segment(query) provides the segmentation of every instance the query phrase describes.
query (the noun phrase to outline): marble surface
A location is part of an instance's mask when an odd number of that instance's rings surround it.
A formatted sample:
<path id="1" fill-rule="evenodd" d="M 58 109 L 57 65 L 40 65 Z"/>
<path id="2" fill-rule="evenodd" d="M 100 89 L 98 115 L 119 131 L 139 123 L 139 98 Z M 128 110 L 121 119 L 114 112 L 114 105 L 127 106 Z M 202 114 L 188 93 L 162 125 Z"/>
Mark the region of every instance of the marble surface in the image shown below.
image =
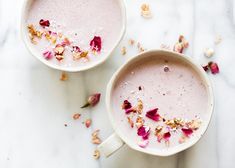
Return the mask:
<path id="1" fill-rule="evenodd" d="M 166 168 L 199 168 L 215 167 L 228 168 L 234 167 L 235 145 L 234 125 L 235 115 L 234 111 L 235 107 L 235 68 L 234 64 L 235 58 L 233 53 L 235 41 L 235 2 L 231 0 L 139 0 L 126 0 L 128 21 L 126 35 L 119 46 L 107 62 L 96 68 L 82 73 L 69 73 L 69 80 L 65 82 L 59 80 L 61 72 L 50 69 L 31 56 L 25 47 L 20 37 L 19 30 L 19 22 L 22 0 L 0 0 L 0 75 L 1 79 L 0 90 L 0 168 L 99 168 L 153 168 L 157 167 Z M 132 38 L 140 42 L 146 49 L 157 48 L 162 44 L 173 46 L 179 35 L 183 33 L 191 45 L 184 53 L 203 64 L 210 60 L 216 60 L 219 64 L 221 71 L 219 75 L 208 75 L 213 84 L 216 101 L 214 115 L 209 128 L 204 137 L 193 147 L 185 151 L 170 157 L 155 157 L 137 152 L 125 146 L 108 159 L 102 157 L 98 160 L 94 160 L 92 156 L 96 146 L 91 143 L 91 133 L 96 129 L 101 129 L 100 136 L 104 141 L 113 131 L 106 113 L 104 98 L 106 84 L 116 69 L 128 59 L 138 53 L 137 48 L 128 46 L 128 40 Z M 103 96 L 100 103 L 95 108 L 83 110 L 79 109 L 85 100 L 86 96 L 95 92 L 101 92 Z M 153 14 L 153 19 L 143 19 L 140 15 L 140 5 L 144 2 L 149 3 Z M 203 56 L 203 50 L 207 47 L 215 48 L 215 56 L 209 60 Z M 81 123 L 87 118 L 92 118 L 92 127 L 88 129 Z M 82 113 L 80 121 L 74 121 L 71 116 L 77 112 Z M 217 36 L 222 36 L 222 42 L 216 46 L 214 42 Z M 127 54 L 122 56 L 120 50 L 122 46 L 127 46 Z"/>

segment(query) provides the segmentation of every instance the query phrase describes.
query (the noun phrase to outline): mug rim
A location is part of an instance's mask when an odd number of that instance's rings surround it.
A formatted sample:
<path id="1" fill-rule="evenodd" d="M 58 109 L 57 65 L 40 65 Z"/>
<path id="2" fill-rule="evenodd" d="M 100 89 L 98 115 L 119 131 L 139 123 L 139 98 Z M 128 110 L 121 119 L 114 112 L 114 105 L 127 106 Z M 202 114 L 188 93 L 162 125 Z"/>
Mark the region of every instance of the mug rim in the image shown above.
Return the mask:
<path id="1" fill-rule="evenodd" d="M 206 73 L 203 69 L 201 65 L 191 58 L 186 56 L 183 54 L 163 49 L 154 49 L 152 50 L 146 51 L 135 56 L 131 58 L 125 63 L 114 73 L 109 82 L 106 89 L 106 105 L 108 116 L 115 133 L 125 142 L 128 146 L 137 151 L 156 156 L 170 156 L 185 150 L 191 147 L 198 142 L 199 142 L 204 135 L 208 128 L 211 121 L 212 116 L 214 109 L 214 97 L 213 92 L 212 85 Z M 143 57 L 147 55 L 152 55 L 150 54 L 166 55 L 171 56 L 169 55 L 173 55 L 182 59 L 187 62 L 187 64 L 191 63 L 191 67 L 195 69 L 199 74 L 201 79 L 204 80 L 204 83 L 206 87 L 208 96 L 208 105 L 207 110 L 209 118 L 207 118 L 204 128 L 201 133 L 200 136 L 198 136 L 188 142 L 183 146 L 179 148 L 177 148 L 171 152 L 154 152 L 153 150 L 149 151 L 139 147 L 126 137 L 122 132 L 118 127 L 116 123 L 112 114 L 111 100 L 111 96 L 113 87 L 115 80 L 125 67 L 130 64 L 136 60 L 141 59 L 141 57 Z"/>
<path id="2" fill-rule="evenodd" d="M 121 29 L 119 33 L 118 37 L 114 43 L 114 44 L 107 54 L 104 54 L 102 59 L 100 59 L 94 62 L 84 66 L 72 67 L 65 67 L 51 63 L 42 57 L 42 56 L 31 43 L 27 35 L 26 22 L 27 16 L 28 16 L 27 12 L 27 8 L 30 3 L 35 0 L 24 0 L 23 6 L 21 12 L 20 31 L 21 37 L 27 49 L 30 53 L 30 54 L 36 58 L 41 62 L 47 66 L 53 69 L 69 72 L 80 72 L 88 70 L 98 66 L 103 63 L 109 58 L 110 58 L 113 52 L 117 47 L 120 43 L 124 36 L 126 31 L 127 20 L 126 13 L 126 5 L 124 0 L 116 0 L 119 2 L 119 6 L 121 13 L 122 16 Z"/>

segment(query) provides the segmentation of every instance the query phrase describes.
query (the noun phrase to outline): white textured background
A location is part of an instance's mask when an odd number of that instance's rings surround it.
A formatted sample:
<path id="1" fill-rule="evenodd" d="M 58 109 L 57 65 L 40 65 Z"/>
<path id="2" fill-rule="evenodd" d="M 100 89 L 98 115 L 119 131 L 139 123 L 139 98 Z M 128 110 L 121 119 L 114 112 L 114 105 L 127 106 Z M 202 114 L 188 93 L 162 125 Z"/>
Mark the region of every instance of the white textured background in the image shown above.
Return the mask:
<path id="1" fill-rule="evenodd" d="M 21 41 L 19 33 L 19 20 L 22 0 L 0 0 L 0 111 L 0 168 L 95 168 L 99 167 L 106 168 L 172 168 L 176 167 L 183 168 L 230 168 L 234 167 L 235 147 L 235 136 L 234 131 L 235 125 L 235 57 L 234 53 L 235 37 L 235 2 L 231 0 L 139 0 L 127 0 L 127 12 L 128 22 L 126 34 L 119 47 L 105 64 L 86 72 L 69 74 L 69 81 L 63 82 L 59 80 L 60 72 L 46 67 L 30 55 Z M 134 47 L 128 47 L 126 56 L 120 55 L 120 47 L 128 45 L 128 39 L 132 38 L 141 42 L 146 49 L 159 48 L 162 43 L 173 45 L 181 33 L 189 40 L 190 46 L 185 53 L 202 63 L 209 61 L 203 55 L 203 51 L 207 46 L 215 49 L 215 56 L 210 60 L 216 60 L 222 72 L 217 76 L 210 75 L 214 88 L 216 104 L 212 122 L 206 134 L 198 144 L 186 151 L 170 157 L 162 158 L 139 153 L 126 146 L 107 159 L 102 157 L 97 162 L 92 156 L 95 147 L 91 142 L 91 132 L 96 129 L 101 129 L 100 135 L 103 140 L 113 133 L 107 116 L 103 96 L 99 105 L 92 109 L 82 110 L 78 107 L 84 102 L 87 95 L 94 92 L 101 92 L 104 96 L 106 85 L 113 72 L 130 57 L 135 55 L 138 50 Z M 147 20 L 140 17 L 140 5 L 144 2 L 149 2 L 154 18 Z M 88 130 L 80 123 L 90 116 L 93 121 L 92 127 Z M 76 112 L 83 113 L 80 121 L 72 121 L 72 115 Z M 214 44 L 215 37 L 219 35 L 223 38 L 219 46 Z M 66 122 L 69 127 L 63 127 Z"/>

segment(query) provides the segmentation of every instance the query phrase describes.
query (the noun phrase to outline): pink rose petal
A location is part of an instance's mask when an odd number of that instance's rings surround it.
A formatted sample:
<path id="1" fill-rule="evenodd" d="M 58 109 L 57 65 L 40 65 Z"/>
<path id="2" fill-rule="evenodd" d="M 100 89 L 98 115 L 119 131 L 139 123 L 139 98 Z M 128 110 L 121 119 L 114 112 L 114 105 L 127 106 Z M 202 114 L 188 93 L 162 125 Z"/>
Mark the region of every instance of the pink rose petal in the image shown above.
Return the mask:
<path id="1" fill-rule="evenodd" d="M 149 140 L 143 140 L 145 141 L 141 141 L 137 144 L 142 148 L 144 148 L 149 144 Z"/>
<path id="2" fill-rule="evenodd" d="M 146 117 L 147 117 L 155 121 L 159 121 L 160 119 L 160 115 L 157 113 L 158 109 L 159 108 L 156 108 L 151 110 L 147 112 L 146 113 Z"/>
<path id="3" fill-rule="evenodd" d="M 92 50 L 93 51 L 100 52 L 102 47 L 102 44 L 101 37 L 97 36 L 93 36 L 95 37 L 90 41 L 90 46 Z"/>
<path id="4" fill-rule="evenodd" d="M 128 114 L 132 112 L 136 112 L 136 110 L 132 108 L 128 109 L 127 110 L 126 108 L 125 113 Z"/>
<path id="5" fill-rule="evenodd" d="M 48 60 L 52 58 L 53 56 L 52 52 L 50 51 L 47 51 L 43 52 L 43 54 L 44 58 Z"/>
<path id="6" fill-rule="evenodd" d="M 142 126 L 138 128 L 137 132 L 138 136 L 142 136 L 142 139 L 146 140 L 146 138 L 147 140 L 150 134 L 150 127 L 146 126 Z"/>
<path id="7" fill-rule="evenodd" d="M 189 136 L 193 133 L 193 130 L 189 128 L 183 128 L 181 129 L 184 134 L 184 135 Z"/>
<path id="8" fill-rule="evenodd" d="M 163 138 L 165 141 L 169 141 L 169 140 L 171 136 L 170 132 L 167 132 L 163 134 Z"/>
<path id="9" fill-rule="evenodd" d="M 219 73 L 219 68 L 217 63 L 213 62 L 209 62 L 208 65 L 212 73 L 212 74 L 216 74 Z"/>

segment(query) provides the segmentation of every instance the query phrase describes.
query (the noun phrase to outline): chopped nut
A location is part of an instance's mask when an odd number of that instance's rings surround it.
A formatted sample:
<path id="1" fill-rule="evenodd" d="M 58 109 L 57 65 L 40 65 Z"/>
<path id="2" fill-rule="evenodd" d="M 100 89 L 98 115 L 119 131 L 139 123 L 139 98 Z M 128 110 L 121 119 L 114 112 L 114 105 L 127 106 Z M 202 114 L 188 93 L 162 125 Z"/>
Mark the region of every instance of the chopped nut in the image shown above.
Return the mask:
<path id="1" fill-rule="evenodd" d="M 76 120 L 80 118 L 81 114 L 77 113 L 73 115 L 73 119 Z"/>
<path id="2" fill-rule="evenodd" d="M 134 123 L 130 117 L 128 115 L 127 120 L 128 118 L 128 122 L 130 125 L 132 129 L 134 127 Z"/>
<path id="3" fill-rule="evenodd" d="M 59 61 L 63 60 L 64 58 L 64 56 L 62 55 L 55 55 L 56 59 Z"/>
<path id="4" fill-rule="evenodd" d="M 87 57 L 88 53 L 88 51 L 84 51 L 86 52 L 82 52 L 80 55 L 80 57 Z"/>
<path id="5" fill-rule="evenodd" d="M 211 48 L 206 48 L 204 51 L 204 55 L 209 58 L 210 56 L 211 58 L 214 54 L 214 50 Z"/>
<path id="6" fill-rule="evenodd" d="M 91 119 L 87 119 L 85 122 L 85 126 L 88 128 L 89 128 L 92 122 L 92 120 Z"/>
<path id="7" fill-rule="evenodd" d="M 189 44 L 186 40 L 184 36 L 182 35 L 180 35 L 178 41 L 174 46 L 173 51 L 180 53 L 183 53 L 183 50 L 186 48 L 188 48 Z"/>
<path id="8" fill-rule="evenodd" d="M 122 47 L 121 51 L 122 55 L 126 55 L 126 47 Z"/>
<path id="9" fill-rule="evenodd" d="M 141 7 L 141 16 L 145 17 L 143 18 L 148 18 L 152 17 L 152 15 L 148 4 L 142 4 Z"/>
<path id="10" fill-rule="evenodd" d="M 100 144 L 101 142 L 100 138 L 98 136 L 99 130 L 97 130 L 93 132 L 92 135 L 92 143 L 95 144 Z"/>
<path id="11" fill-rule="evenodd" d="M 96 149 L 94 152 L 93 156 L 95 159 L 99 159 L 100 158 L 100 154 L 99 150 Z"/>
<path id="12" fill-rule="evenodd" d="M 60 80 L 63 81 L 67 81 L 68 80 L 68 76 L 67 73 L 63 72 L 61 74 Z"/>
<path id="13" fill-rule="evenodd" d="M 60 55 L 62 55 L 64 51 L 65 50 L 63 46 L 59 44 L 58 43 L 54 49 L 55 54 Z"/>
<path id="14" fill-rule="evenodd" d="M 142 113 L 143 109 L 143 102 L 140 100 L 138 100 L 136 111 L 140 114 Z"/>
<path id="15" fill-rule="evenodd" d="M 136 123 L 135 124 L 137 128 L 139 128 L 144 125 L 144 120 L 142 116 L 140 115 L 139 114 L 136 120 Z"/>
<path id="16" fill-rule="evenodd" d="M 163 127 L 161 126 L 157 126 L 155 129 L 155 135 L 157 135 L 162 131 Z"/>

